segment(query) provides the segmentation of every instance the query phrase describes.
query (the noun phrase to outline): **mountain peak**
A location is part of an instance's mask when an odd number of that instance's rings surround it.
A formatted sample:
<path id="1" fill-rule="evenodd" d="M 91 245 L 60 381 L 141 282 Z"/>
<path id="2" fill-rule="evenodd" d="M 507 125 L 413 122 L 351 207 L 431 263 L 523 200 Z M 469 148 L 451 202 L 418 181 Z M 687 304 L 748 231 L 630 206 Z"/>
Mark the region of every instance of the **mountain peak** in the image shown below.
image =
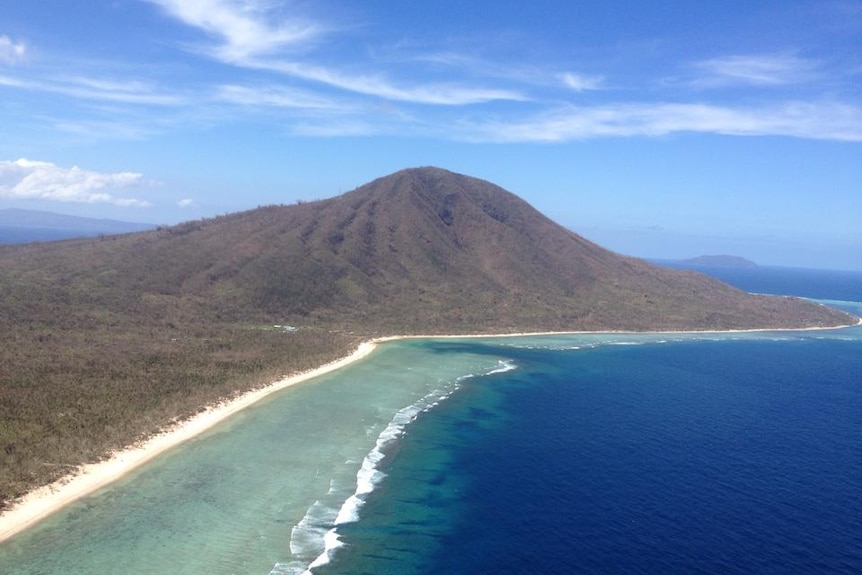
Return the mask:
<path id="1" fill-rule="evenodd" d="M 95 249 L 74 243 L 35 261 L 64 268 L 64 258 L 79 260 L 76 249 L 93 252 L 76 267 L 76 278 L 112 270 L 112 278 L 122 278 L 123 299 L 150 301 L 148 294 L 171 295 L 175 306 L 194 306 L 194 313 L 211 313 L 225 318 L 274 317 L 287 322 L 312 319 L 316 322 L 399 333 L 602 330 L 715 329 L 765 327 L 794 327 L 847 322 L 818 305 L 792 300 L 749 295 L 702 275 L 665 269 L 608 251 L 553 222 L 517 196 L 487 181 L 428 166 L 397 171 L 335 198 L 293 206 L 274 206 L 121 238 Z M 13 267 L 25 258 L 0 256 L 0 265 Z"/>

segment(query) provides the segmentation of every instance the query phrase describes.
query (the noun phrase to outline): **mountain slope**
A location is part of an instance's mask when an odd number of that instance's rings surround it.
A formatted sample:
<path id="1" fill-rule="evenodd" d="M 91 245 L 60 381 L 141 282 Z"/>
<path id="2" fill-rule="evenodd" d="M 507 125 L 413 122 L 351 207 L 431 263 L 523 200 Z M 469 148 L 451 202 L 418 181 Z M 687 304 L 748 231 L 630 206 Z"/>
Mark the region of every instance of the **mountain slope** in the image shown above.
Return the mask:
<path id="1" fill-rule="evenodd" d="M 251 317 L 306 318 L 358 327 L 419 332 L 452 331 L 622 329 L 710 329 L 814 326 L 847 323 L 846 315 L 801 300 L 748 295 L 699 274 L 669 270 L 607 251 L 551 221 L 514 195 L 490 183 L 435 168 L 401 170 L 334 199 L 289 206 L 275 206 L 102 242 L 82 242 L 32 250 L 39 259 L 39 274 L 71 264 L 69 285 L 84 293 L 111 294 L 128 309 L 160 315 L 159 306 L 145 304 L 156 299 L 162 303 L 161 313 L 214 314 L 229 321 Z"/>
<path id="2" fill-rule="evenodd" d="M 835 322 L 834 316 L 815 319 L 822 309 L 808 304 L 745 295 L 706 277 L 660 269 L 639 260 L 615 255 L 562 228 L 513 195 L 490 183 L 432 168 L 407 170 L 382 178 L 334 200 L 285 211 L 283 232 L 271 240 L 285 242 L 272 267 L 314 266 L 313 277 L 327 277 L 326 284 L 338 286 L 316 303 L 343 314 L 359 304 L 374 314 L 393 314 L 395 304 L 400 304 L 401 316 L 420 320 L 415 329 L 456 327 L 471 330 L 487 327 L 521 329 L 633 329 L 712 328 L 806 325 Z M 302 273 L 276 276 L 259 294 L 262 305 L 295 311 L 305 285 Z M 284 255 L 296 244 L 303 246 L 293 258 Z M 260 270 L 254 267 L 246 278 L 251 281 Z"/>

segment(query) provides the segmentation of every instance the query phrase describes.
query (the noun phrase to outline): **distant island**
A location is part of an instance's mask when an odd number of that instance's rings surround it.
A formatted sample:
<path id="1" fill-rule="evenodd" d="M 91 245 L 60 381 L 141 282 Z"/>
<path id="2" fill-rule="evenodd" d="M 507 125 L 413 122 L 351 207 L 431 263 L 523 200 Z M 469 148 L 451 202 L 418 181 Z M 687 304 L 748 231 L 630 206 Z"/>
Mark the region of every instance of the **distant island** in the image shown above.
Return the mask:
<path id="1" fill-rule="evenodd" d="M 732 268 L 744 268 L 751 269 L 759 267 L 757 263 L 739 256 L 727 255 L 703 255 L 696 257 L 687 259 L 677 260 L 677 263 L 689 266 L 717 267 Z"/>
<path id="2" fill-rule="evenodd" d="M 59 240 L 136 232 L 154 229 L 158 226 L 151 224 L 129 222 L 109 219 L 87 218 L 37 210 L 15 209 L 0 209 L 0 244 L 15 244 L 35 242 L 55 241 Z"/>
<path id="3" fill-rule="evenodd" d="M 383 336 L 539 332 L 770 329 L 831 327 L 856 323 L 849 314 L 802 299 L 748 294 L 700 273 L 665 268 L 611 252 L 562 227 L 513 194 L 489 182 L 431 167 L 401 170 L 335 198 L 292 205 L 278 205 L 151 230 L 106 237 L 0 246 L 0 289 L 4 307 L 0 319 L 0 420 L 4 423 L 0 453 L 0 507 L 37 486 L 58 479 L 83 462 L 94 462 L 210 405 L 346 355 L 364 341 Z"/>

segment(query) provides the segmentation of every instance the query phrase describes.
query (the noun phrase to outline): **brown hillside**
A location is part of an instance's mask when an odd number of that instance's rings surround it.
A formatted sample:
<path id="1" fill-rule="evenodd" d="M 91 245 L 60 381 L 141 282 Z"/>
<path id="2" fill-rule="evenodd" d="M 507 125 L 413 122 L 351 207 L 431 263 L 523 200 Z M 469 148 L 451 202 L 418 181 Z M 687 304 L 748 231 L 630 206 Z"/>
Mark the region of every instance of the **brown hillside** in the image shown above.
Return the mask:
<path id="1" fill-rule="evenodd" d="M 290 231 L 280 237 L 284 246 L 302 244 L 301 257 L 317 264 L 320 275 L 330 274 L 328 284 L 336 286 L 321 303 L 341 316 L 359 306 L 364 316 L 375 315 L 374 323 L 390 317 L 396 322 L 386 327 L 403 327 L 406 319 L 415 321 L 414 330 L 455 328 L 474 332 L 486 329 L 716 329 L 757 327 L 831 325 L 848 321 L 846 316 L 797 300 L 750 296 L 700 275 L 663 269 L 609 252 L 552 222 L 519 198 L 490 183 L 434 168 L 406 170 L 377 180 L 339 198 L 283 213 Z M 273 289 L 262 292 L 262 305 L 293 310 L 305 283 L 300 276 L 279 277 Z M 301 265 L 295 259 L 287 265 Z"/>
<path id="2" fill-rule="evenodd" d="M 512 194 L 487 182 L 432 167 L 399 171 L 333 199 L 290 206 L 269 207 L 155 231 L 105 239 L 36 245 L 0 250 L 0 264 L 19 277 L 18 310 L 32 320 L 32 314 L 48 311 L 32 299 L 41 289 L 50 292 L 41 301 L 60 300 L 78 314 L 144 314 L 148 321 L 194 321 L 203 314 L 225 321 L 306 320 L 363 329 L 427 332 L 453 331 L 623 329 L 633 330 L 804 327 L 848 323 L 847 315 L 798 299 L 751 296 L 701 275 L 656 267 L 643 261 L 614 254 L 561 227 Z"/>

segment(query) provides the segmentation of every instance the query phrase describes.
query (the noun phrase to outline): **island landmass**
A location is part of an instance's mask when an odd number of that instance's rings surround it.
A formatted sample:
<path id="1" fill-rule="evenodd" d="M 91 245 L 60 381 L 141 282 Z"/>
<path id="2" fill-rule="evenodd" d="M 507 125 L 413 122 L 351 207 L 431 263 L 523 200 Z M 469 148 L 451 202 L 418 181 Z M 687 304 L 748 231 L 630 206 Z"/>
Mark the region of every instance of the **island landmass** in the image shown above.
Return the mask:
<path id="1" fill-rule="evenodd" d="M 759 267 L 757 263 L 748 259 L 739 256 L 727 255 L 703 255 L 697 257 L 679 260 L 676 263 L 687 266 L 702 267 L 716 267 L 746 269 L 754 269 Z"/>
<path id="2" fill-rule="evenodd" d="M 0 420 L 0 510 L 37 488 L 68 479 L 84 466 L 122 458 L 126 448 L 158 439 L 157 431 L 193 425 L 210 406 L 240 402 L 277 382 L 346 356 L 364 342 L 395 335 L 488 334 L 597 331 L 713 331 L 759 329 L 817 329 L 856 324 L 856 316 L 802 299 L 748 294 L 699 273 L 667 269 L 608 251 L 553 222 L 516 196 L 490 183 L 437 168 L 414 168 L 389 175 L 335 198 L 286 206 L 273 206 L 149 231 L 87 239 L 0 247 L 0 286 L 4 312 L 0 319 Z"/>

